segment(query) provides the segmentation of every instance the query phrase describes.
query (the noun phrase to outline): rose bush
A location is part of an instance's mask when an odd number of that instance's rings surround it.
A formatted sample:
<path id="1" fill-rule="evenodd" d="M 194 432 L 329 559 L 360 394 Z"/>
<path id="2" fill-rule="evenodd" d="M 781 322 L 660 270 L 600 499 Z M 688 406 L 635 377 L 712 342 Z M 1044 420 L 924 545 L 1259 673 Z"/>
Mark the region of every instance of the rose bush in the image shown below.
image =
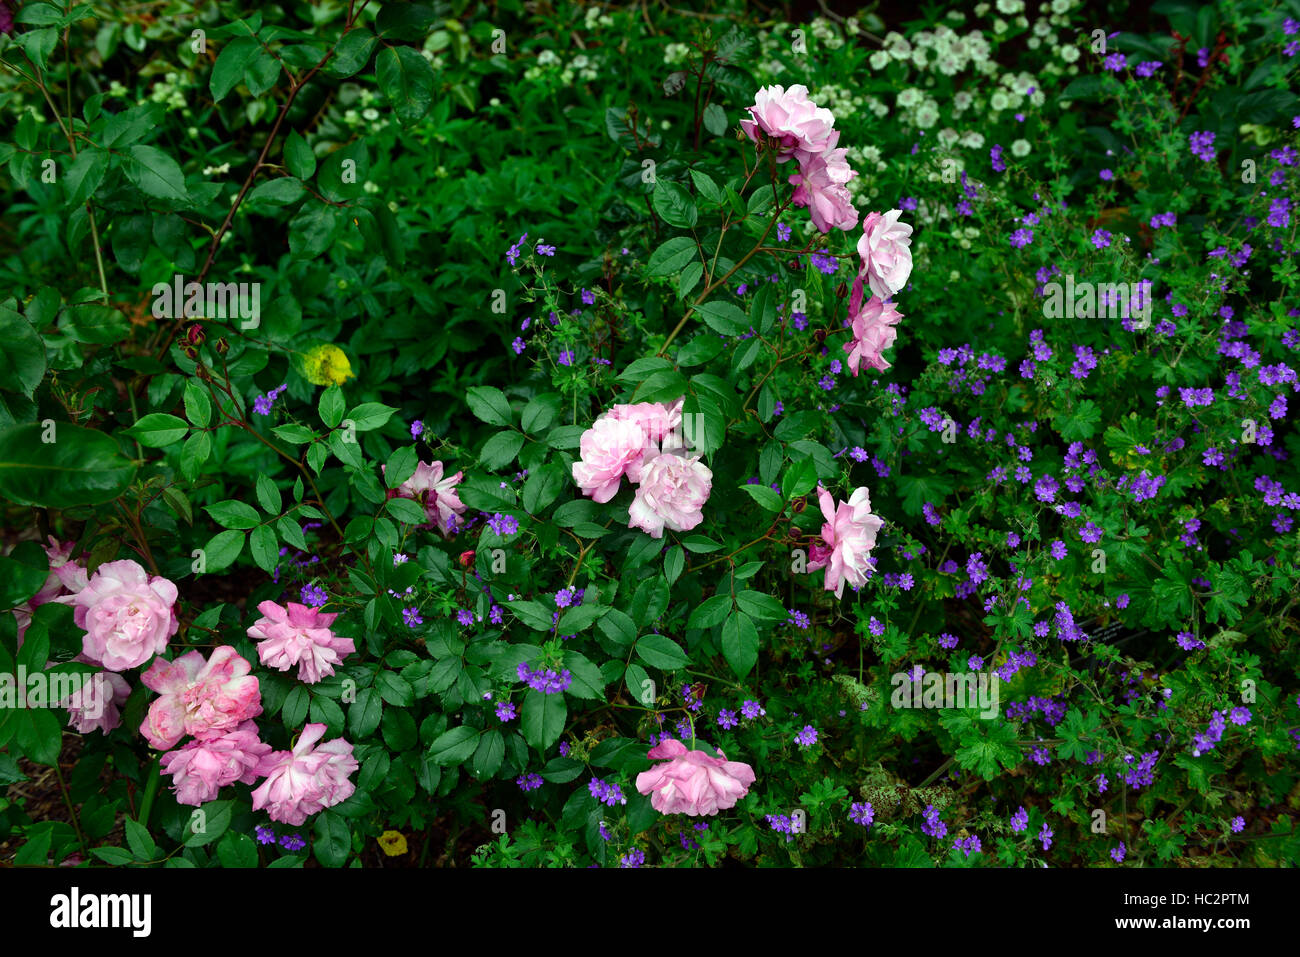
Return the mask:
<path id="1" fill-rule="evenodd" d="M 15 230 L 0 242 L 8 298 L 0 302 L 0 488 L 7 543 L 0 561 L 0 670 L 60 690 L 27 708 L 0 687 L 0 784 L 27 783 L 55 765 L 60 818 L 35 820 L 24 797 L 0 799 L 0 831 L 19 865 L 229 867 L 455 862 L 489 866 L 663 865 L 1094 866 L 1289 864 L 1300 858 L 1290 811 L 1300 734 L 1292 621 L 1298 589 L 1295 403 L 1295 21 L 1272 10 L 1162 4 L 1160 33 L 1130 34 L 1117 18 L 1100 50 L 1078 4 L 924 12 L 899 33 L 867 14 L 800 24 L 755 24 L 738 8 L 700 20 L 652 8 L 501 8 L 452 20 L 425 4 L 348 4 L 303 11 L 226 2 L 181 14 L 26 3 L 0 29 L 0 93 L 12 108 L 0 155 Z M 994 701 L 947 700 L 955 678 L 999 690 Z"/>

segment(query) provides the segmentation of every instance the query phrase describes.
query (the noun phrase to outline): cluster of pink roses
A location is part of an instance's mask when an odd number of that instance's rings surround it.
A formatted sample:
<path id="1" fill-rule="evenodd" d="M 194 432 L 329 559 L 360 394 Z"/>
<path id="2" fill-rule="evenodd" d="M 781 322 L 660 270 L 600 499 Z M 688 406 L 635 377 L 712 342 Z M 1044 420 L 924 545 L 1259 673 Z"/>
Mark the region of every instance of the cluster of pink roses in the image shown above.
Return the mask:
<path id="1" fill-rule="evenodd" d="M 272 752 L 270 746 L 260 741 L 253 718 L 262 712 L 259 684 L 248 663 L 229 646 L 219 646 L 207 662 L 194 650 L 171 662 L 157 661 L 142 677 L 143 684 L 161 694 L 151 706 L 141 730 L 152 746 L 162 751 L 173 746 L 187 733 L 196 739 L 162 756 L 162 771 L 171 775 L 178 802 L 197 806 L 215 798 L 220 788 L 236 782 L 251 785 L 259 778 L 267 779 L 253 791 L 253 810 L 266 809 L 272 820 L 300 826 L 308 816 L 348 798 L 356 788 L 347 777 L 359 768 L 351 744 L 340 738 L 313 748 L 325 732 L 325 724 L 308 724 L 292 751 Z M 263 664 L 285 671 L 296 665 L 300 679 L 313 684 L 332 674 L 342 657 L 355 651 L 353 639 L 334 635 L 329 627 L 338 616 L 292 602 L 285 608 L 269 600 L 258 604 L 263 617 L 247 629 L 249 636 L 259 641 L 258 652 Z"/>
<path id="2" fill-rule="evenodd" d="M 340 738 L 315 748 L 327 726 L 308 724 L 292 751 L 275 752 L 260 740 L 254 718 L 262 712 L 260 688 L 249 663 L 227 644 L 215 648 L 208 659 L 195 650 L 169 661 L 159 657 L 180 627 L 175 610 L 179 590 L 169 579 L 150 575 L 133 559 L 104 563 L 89 577 L 82 562 L 72 560 L 73 544 L 51 539 L 46 551 L 51 571 L 40 591 L 16 611 L 21 643 L 35 608 L 53 600 L 73 605 L 75 623 L 86 632 L 79 661 L 103 667 L 60 704 L 71 712 L 71 726 L 83 734 L 95 728 L 106 734 L 121 724 L 120 709 L 131 689 L 119 672 L 154 661 L 141 676 L 142 684 L 158 693 L 139 729 L 151 746 L 163 752 L 160 768 L 170 776 L 178 802 L 196 807 L 216 798 L 221 787 L 238 782 L 249 785 L 266 778 L 253 793 L 253 809 L 266 809 L 272 820 L 299 826 L 311 814 L 347 799 L 356 789 L 347 777 L 359 768 L 350 744 Z M 330 628 L 337 616 L 291 602 L 286 609 L 268 600 L 258 605 L 263 617 L 248 629 L 263 663 L 283 671 L 297 665 L 299 679 L 312 684 L 332 674 L 343 656 L 355 652 L 354 640 L 333 634 Z M 464 510 L 453 494 L 440 489 L 426 500 L 431 509 Z M 174 746 L 186 735 L 194 738 L 179 749 Z M 440 463 L 438 472 L 429 487 L 440 485 Z"/>
<path id="3" fill-rule="evenodd" d="M 799 163 L 799 172 L 788 179 L 796 188 L 792 203 L 798 207 L 809 207 L 813 223 L 824 234 L 835 228 L 850 230 L 857 226 L 858 212 L 853 205 L 846 184 L 858 174 L 848 166 L 845 148 L 837 148 L 840 132 L 834 129 L 834 116 L 830 110 L 816 106 L 808 97 L 808 89 L 802 85 L 793 85 L 787 90 L 778 84 L 760 89 L 756 94 L 754 106 L 748 108 L 752 119 L 742 120 L 740 126 L 755 143 L 760 131 L 772 141 L 778 163 L 785 163 L 793 159 Z"/>
<path id="4" fill-rule="evenodd" d="M 810 101 L 805 85 L 772 86 L 759 89 L 753 106 L 748 108 L 751 118 L 740 122 L 743 130 L 757 143 L 761 131 L 774 149 L 779 163 L 797 160 L 800 171 L 788 179 L 796 188 L 792 201 L 796 207 L 808 207 L 814 225 L 824 234 L 834 227 L 847 231 L 857 227 L 859 217 L 846 185 L 858 174 L 848 166 L 845 149 L 837 147 L 840 132 L 834 129 L 834 114 Z M 890 367 L 881 354 L 896 341 L 895 325 L 902 316 L 893 304 L 884 302 L 906 285 L 912 266 L 910 247 L 912 227 L 898 222 L 902 210 L 892 210 L 886 213 L 872 212 L 863 219 L 863 232 L 857 243 L 861 266 L 851 291 L 850 312 L 853 339 L 844 345 L 850 370 L 856 376 L 863 364 L 882 371 Z M 869 287 L 873 295 L 864 301 L 864 287 Z"/>
<path id="5" fill-rule="evenodd" d="M 215 798 L 221 787 L 237 782 L 251 785 L 257 779 L 260 764 L 270 751 L 270 746 L 260 742 L 253 718 L 262 713 L 259 680 L 250 674 L 250 664 L 229 645 L 216 647 L 207 661 L 199 651 L 191 651 L 172 661 L 156 660 L 140 679 L 145 686 L 159 693 L 160 697 L 153 701 L 140 730 L 151 746 L 159 750 L 172 749 L 183 736 L 191 735 L 196 739 L 161 756 L 162 771 L 171 775 L 178 802 L 198 806 Z"/>
<path id="6" fill-rule="evenodd" d="M 389 491 L 389 497 L 403 497 L 417 501 L 425 507 L 429 525 L 436 525 L 445 537 L 449 537 L 457 530 L 466 511 L 466 507 L 460 500 L 455 489 L 463 478 L 463 471 L 444 477 L 444 466 L 440 460 L 429 463 L 420 462 L 412 476 L 401 484 L 398 489 Z M 381 472 L 386 472 L 386 466 L 381 464 Z"/>
<path id="7" fill-rule="evenodd" d="M 703 520 L 702 509 L 711 492 L 712 472 L 694 455 L 687 454 L 678 434 L 682 418 L 683 398 L 671 404 L 653 403 L 617 405 L 599 417 L 580 439 L 581 460 L 572 464 L 572 477 L 584 494 L 601 503 L 609 501 L 618 492 L 624 475 L 637 487 L 629 509 L 629 528 L 638 528 L 659 539 L 666 528 L 679 532 L 695 528 Z"/>

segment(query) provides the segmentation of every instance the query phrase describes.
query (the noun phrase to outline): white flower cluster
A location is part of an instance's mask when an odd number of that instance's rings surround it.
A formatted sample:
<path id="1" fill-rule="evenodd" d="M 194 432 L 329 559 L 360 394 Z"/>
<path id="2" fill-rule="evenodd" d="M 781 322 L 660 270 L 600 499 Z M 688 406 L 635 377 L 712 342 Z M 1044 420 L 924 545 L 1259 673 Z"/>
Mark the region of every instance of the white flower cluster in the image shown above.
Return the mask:
<path id="1" fill-rule="evenodd" d="M 579 53 L 566 64 L 552 49 L 545 49 L 538 54 L 535 65 L 527 68 L 524 73 L 524 80 L 533 81 L 547 75 L 557 75 L 564 86 L 572 86 L 576 79 L 585 82 L 595 80 L 600 75 L 593 57 L 585 53 Z"/>

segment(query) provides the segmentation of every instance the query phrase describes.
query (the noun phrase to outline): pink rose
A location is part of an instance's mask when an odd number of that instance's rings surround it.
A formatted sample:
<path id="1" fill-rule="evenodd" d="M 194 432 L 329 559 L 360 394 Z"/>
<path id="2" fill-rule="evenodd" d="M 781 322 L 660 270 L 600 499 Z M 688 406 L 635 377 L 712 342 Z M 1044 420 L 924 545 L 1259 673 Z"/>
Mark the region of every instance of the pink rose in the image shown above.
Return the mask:
<path id="1" fill-rule="evenodd" d="M 849 231 L 858 225 L 858 212 L 845 185 L 858 174 L 848 166 L 845 149 L 829 148 L 801 164 L 799 173 L 791 176 L 788 181 L 796 187 L 792 200 L 795 207 L 810 207 L 810 214 L 815 226 L 824 234 L 835 228 Z M 839 132 L 833 130 L 830 140 L 830 148 L 838 141 Z"/>
<path id="2" fill-rule="evenodd" d="M 141 665 L 166 649 L 169 638 L 179 630 L 174 608 L 179 593 L 175 584 L 159 576 L 149 576 L 145 569 L 133 560 L 120 560 L 102 564 L 72 601 L 75 623 L 87 632 L 83 642 L 83 655 L 108 670 L 118 672 Z"/>
<path id="3" fill-rule="evenodd" d="M 859 276 L 867 280 L 874 295 L 887 300 L 905 285 L 912 269 L 912 258 L 910 249 L 912 226 L 898 222 L 902 210 L 894 209 L 883 215 L 877 212 L 869 213 L 863 221 L 863 233 L 856 246 L 861 260 Z"/>
<path id="4" fill-rule="evenodd" d="M 252 785 L 257 780 L 259 764 L 271 750 L 270 746 L 260 741 L 255 723 L 248 721 L 220 736 L 201 741 L 191 741 L 182 748 L 165 753 L 161 758 L 161 770 L 173 777 L 172 787 L 178 803 L 199 806 L 216 798 L 221 787 L 237 782 Z"/>
<path id="5" fill-rule="evenodd" d="M 54 536 L 48 536 L 49 545 L 42 546 L 47 554 L 49 569 L 46 580 L 36 594 L 13 610 L 17 623 L 17 647 L 21 648 L 35 608 L 51 602 L 71 603 L 72 598 L 87 584 L 87 574 L 84 565 L 74 562 L 71 557 L 76 544 L 72 542 L 60 543 Z"/>
<path id="6" fill-rule="evenodd" d="M 642 457 L 646 451 L 648 442 L 645 430 L 637 418 L 620 418 L 606 415 L 597 419 L 592 427 L 584 432 L 580 440 L 580 460 L 572 465 L 572 477 L 583 493 L 599 503 L 607 502 L 618 492 L 623 475 L 631 471 L 640 477 Z"/>
<path id="7" fill-rule="evenodd" d="M 334 666 L 340 663 L 343 657 L 356 651 L 354 639 L 334 635 L 329 629 L 339 613 L 326 613 L 291 601 L 286 608 L 270 600 L 259 603 L 258 609 L 264 616 L 247 629 L 248 636 L 258 642 L 258 655 L 262 664 L 284 672 L 297 664 L 299 680 L 311 685 L 334 673 Z"/>
<path id="8" fill-rule="evenodd" d="M 306 724 L 293 751 L 274 752 L 263 757 L 257 773 L 267 778 L 252 794 L 252 806 L 254 810 L 266 809 L 271 820 L 296 826 L 303 824 L 308 816 L 345 800 L 355 792 L 355 786 L 347 777 L 360 767 L 352 752 L 354 747 L 340 738 L 313 749 L 313 745 L 323 737 L 327 728 L 326 724 Z"/>
<path id="9" fill-rule="evenodd" d="M 892 346 L 896 339 L 897 332 L 894 326 L 902 316 L 893 303 L 885 303 L 874 295 L 863 304 L 863 282 L 860 277 L 854 281 L 850 303 L 853 339 L 843 344 L 844 351 L 848 353 L 848 367 L 856 378 L 862 364 L 881 371 L 890 368 L 890 363 L 884 360 L 882 354 L 884 350 Z"/>
<path id="10" fill-rule="evenodd" d="M 82 676 L 82 686 L 59 702 L 59 706 L 68 710 L 70 715 L 69 726 L 83 735 L 97 729 L 106 735 L 121 724 L 120 709 L 130 695 L 130 687 L 126 680 L 116 673 L 102 671 Z"/>
<path id="11" fill-rule="evenodd" d="M 702 522 L 702 507 L 710 496 L 712 472 L 699 461 L 699 456 L 684 457 L 673 453 L 661 453 L 643 467 L 641 481 L 629 510 L 629 528 L 639 528 L 655 538 L 661 538 L 665 527 L 678 532 L 690 530 Z"/>
<path id="12" fill-rule="evenodd" d="M 681 440 L 678 434 L 682 421 L 683 396 L 667 407 L 661 403 L 643 403 L 615 405 L 602 417 L 634 422 L 640 426 L 646 437 L 647 443 L 662 443 L 665 439 L 669 439 L 669 448 L 674 447 L 673 439 Z M 639 481 L 638 476 L 628 475 L 634 481 Z M 679 440 L 676 447 L 680 447 Z"/>
<path id="13" fill-rule="evenodd" d="M 715 758 L 700 750 L 689 750 L 679 741 L 668 737 L 647 753 L 651 759 L 668 759 L 637 775 L 636 788 L 643 795 L 650 794 L 652 807 L 663 814 L 716 815 L 719 810 L 731 808 L 747 794 L 756 777 L 752 767 L 744 763 L 726 760 L 725 754 L 719 750 L 720 758 Z"/>
<path id="14" fill-rule="evenodd" d="M 752 141 L 757 142 L 759 130 L 778 143 L 778 161 L 783 163 L 793 158 L 803 162 L 826 149 L 832 134 L 834 117 L 830 110 L 818 107 L 808 99 L 808 89 L 802 85 L 792 85 L 787 91 L 780 84 L 759 89 L 756 94 L 754 106 L 747 108 L 753 119 L 743 120 L 739 124 Z"/>
<path id="15" fill-rule="evenodd" d="M 855 490 L 847 503 L 840 503 L 837 509 L 830 493 L 819 485 L 818 493 L 821 509 L 826 521 L 822 529 L 823 544 L 815 545 L 810 551 L 809 571 L 814 571 L 825 567 L 825 590 L 834 591 L 837 598 L 841 598 L 845 580 L 856 588 L 866 584 L 870 567 L 870 551 L 874 548 L 877 534 L 884 521 L 871 513 L 868 489 L 863 486 Z"/>
<path id="16" fill-rule="evenodd" d="M 460 524 L 460 518 L 466 513 L 466 507 L 459 499 L 455 489 L 463 478 L 463 471 L 444 478 L 444 466 L 440 460 L 429 463 L 419 463 L 414 474 L 399 486 L 390 496 L 409 498 L 424 504 L 430 525 L 437 525 L 444 537 L 450 537 Z M 381 472 L 386 472 L 386 466 L 381 465 Z"/>
<path id="17" fill-rule="evenodd" d="M 186 733 L 202 739 L 220 736 L 262 712 L 258 679 L 250 674 L 250 664 L 229 645 L 215 648 L 210 659 L 205 662 L 200 652 L 192 651 L 172 661 L 157 660 L 142 676 L 142 683 L 162 695 L 152 703 L 140 730 L 152 747 L 158 750 L 171 749 Z"/>

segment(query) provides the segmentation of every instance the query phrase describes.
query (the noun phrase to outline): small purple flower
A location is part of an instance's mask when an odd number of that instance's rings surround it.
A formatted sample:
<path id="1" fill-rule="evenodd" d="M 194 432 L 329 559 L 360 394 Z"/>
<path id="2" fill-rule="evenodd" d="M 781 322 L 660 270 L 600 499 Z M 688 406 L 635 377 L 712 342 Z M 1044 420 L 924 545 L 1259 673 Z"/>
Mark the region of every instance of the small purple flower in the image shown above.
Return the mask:
<path id="1" fill-rule="evenodd" d="M 511 702 L 506 701 L 502 702 L 498 702 L 495 707 L 496 717 L 502 722 L 507 722 L 515 718 L 517 714 L 516 706 Z"/>
<path id="2" fill-rule="evenodd" d="M 810 725 L 805 725 L 803 729 L 795 735 L 794 741 L 805 748 L 815 744 L 818 738 L 818 732 Z"/>

